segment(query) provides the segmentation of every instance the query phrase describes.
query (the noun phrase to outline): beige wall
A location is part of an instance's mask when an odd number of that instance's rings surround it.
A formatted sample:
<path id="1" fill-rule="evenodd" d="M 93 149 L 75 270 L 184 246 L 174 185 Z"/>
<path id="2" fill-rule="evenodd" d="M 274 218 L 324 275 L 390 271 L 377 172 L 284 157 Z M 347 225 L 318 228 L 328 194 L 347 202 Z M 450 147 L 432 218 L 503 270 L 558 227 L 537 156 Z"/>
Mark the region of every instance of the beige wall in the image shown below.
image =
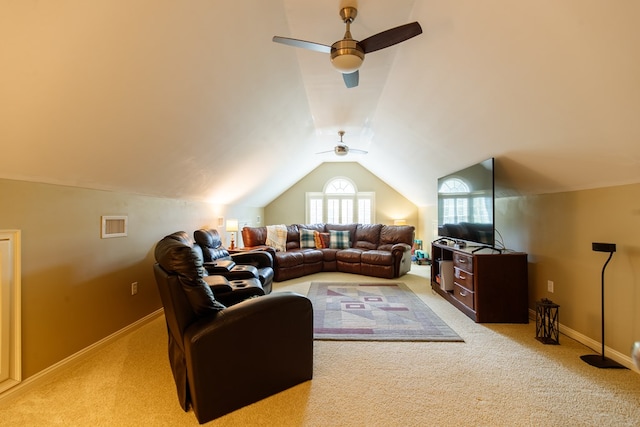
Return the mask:
<path id="1" fill-rule="evenodd" d="M 321 165 L 299 181 L 271 203 L 265 207 L 265 224 L 283 224 L 305 223 L 305 192 L 322 192 L 327 181 L 336 177 L 347 177 L 355 183 L 358 191 L 369 192 L 375 192 L 376 204 L 375 223 L 392 224 L 394 219 L 406 219 L 407 223 L 416 227 L 416 238 L 420 238 L 421 229 L 418 217 L 418 207 L 358 163 L 352 162 L 328 162 Z"/>
<path id="2" fill-rule="evenodd" d="M 217 227 L 217 217 L 252 218 L 263 213 L 261 209 L 234 209 L 202 203 L 149 197 L 36 183 L 0 179 L 0 229 L 22 229 L 22 316 L 23 378 L 27 378 L 151 313 L 161 307 L 152 271 L 154 244 L 165 235 L 178 230 L 190 232 L 201 227 Z M 100 215 L 128 215 L 129 237 L 100 239 Z M 130 284 L 138 281 L 138 295 L 130 296 Z"/>
<path id="3" fill-rule="evenodd" d="M 601 343 L 601 270 L 609 254 L 591 251 L 591 242 L 617 243 L 617 250 L 605 271 L 605 331 L 606 345 L 629 356 L 632 343 L 640 339 L 640 184 L 525 197 L 514 197 L 497 200 L 496 209 L 501 221 L 498 225 L 508 247 L 529 252 L 530 305 L 545 296 L 560 305 L 560 318 L 562 324 Z M 555 292 L 551 294 L 547 290 L 547 280 L 554 281 Z"/>

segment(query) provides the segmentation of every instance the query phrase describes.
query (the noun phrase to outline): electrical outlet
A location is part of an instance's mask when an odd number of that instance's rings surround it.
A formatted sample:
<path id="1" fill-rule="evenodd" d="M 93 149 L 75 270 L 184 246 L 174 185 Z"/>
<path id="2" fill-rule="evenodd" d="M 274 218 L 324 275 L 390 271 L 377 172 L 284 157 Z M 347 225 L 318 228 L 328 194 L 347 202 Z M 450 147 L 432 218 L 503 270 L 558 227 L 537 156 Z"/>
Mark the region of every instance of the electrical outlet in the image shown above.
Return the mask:
<path id="1" fill-rule="evenodd" d="M 554 282 L 550 280 L 549 279 L 547 283 L 548 287 L 548 292 L 553 293 L 554 291 Z"/>
<path id="2" fill-rule="evenodd" d="M 135 282 L 131 283 L 131 295 L 136 295 L 138 291 L 138 282 Z"/>

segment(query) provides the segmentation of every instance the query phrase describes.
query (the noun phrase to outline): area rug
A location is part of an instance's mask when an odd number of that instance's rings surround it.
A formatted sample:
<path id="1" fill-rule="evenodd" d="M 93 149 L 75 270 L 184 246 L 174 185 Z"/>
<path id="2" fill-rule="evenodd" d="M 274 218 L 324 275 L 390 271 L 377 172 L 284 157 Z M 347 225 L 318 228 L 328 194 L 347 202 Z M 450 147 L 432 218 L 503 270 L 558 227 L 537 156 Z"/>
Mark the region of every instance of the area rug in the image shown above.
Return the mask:
<path id="1" fill-rule="evenodd" d="M 463 341 L 458 335 L 403 283 L 364 283 L 312 282 L 308 294 L 314 309 L 314 340 L 379 341 Z"/>

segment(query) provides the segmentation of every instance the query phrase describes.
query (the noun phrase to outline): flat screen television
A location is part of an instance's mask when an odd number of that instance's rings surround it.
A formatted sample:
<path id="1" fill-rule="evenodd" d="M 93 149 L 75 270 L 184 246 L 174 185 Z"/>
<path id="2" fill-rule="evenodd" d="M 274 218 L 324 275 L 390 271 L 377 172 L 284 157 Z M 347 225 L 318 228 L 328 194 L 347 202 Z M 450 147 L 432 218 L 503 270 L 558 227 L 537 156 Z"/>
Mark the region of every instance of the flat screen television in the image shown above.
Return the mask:
<path id="1" fill-rule="evenodd" d="M 495 221 L 494 217 L 495 203 L 494 157 L 445 176 L 438 178 L 438 236 L 458 242 L 472 243 L 495 247 Z"/>

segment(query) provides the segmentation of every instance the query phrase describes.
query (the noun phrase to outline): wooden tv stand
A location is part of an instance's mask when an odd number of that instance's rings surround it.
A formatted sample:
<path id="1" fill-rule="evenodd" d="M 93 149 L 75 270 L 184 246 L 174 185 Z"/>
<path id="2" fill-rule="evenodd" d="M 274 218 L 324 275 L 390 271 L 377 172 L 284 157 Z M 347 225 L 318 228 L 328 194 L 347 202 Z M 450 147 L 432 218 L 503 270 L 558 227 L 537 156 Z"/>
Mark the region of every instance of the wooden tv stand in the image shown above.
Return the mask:
<path id="1" fill-rule="evenodd" d="M 528 273 L 527 254 L 513 252 L 501 253 L 497 250 L 489 248 L 479 249 L 471 246 L 461 249 L 442 243 L 433 243 L 432 245 L 431 288 L 477 323 L 528 323 Z M 443 271 L 451 269 L 451 263 L 453 268 L 453 275 L 445 286 L 441 286 L 440 269 L 442 264 Z M 452 262 L 440 264 L 440 261 L 448 261 Z"/>

